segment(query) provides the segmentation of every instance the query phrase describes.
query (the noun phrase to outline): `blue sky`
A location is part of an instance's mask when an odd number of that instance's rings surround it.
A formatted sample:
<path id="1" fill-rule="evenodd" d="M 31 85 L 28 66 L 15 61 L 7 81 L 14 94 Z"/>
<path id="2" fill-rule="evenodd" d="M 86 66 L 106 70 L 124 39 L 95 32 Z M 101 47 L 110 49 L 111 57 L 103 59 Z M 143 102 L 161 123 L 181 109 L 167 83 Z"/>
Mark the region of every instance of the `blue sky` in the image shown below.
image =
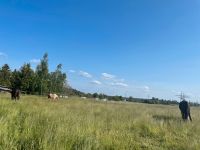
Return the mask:
<path id="1" fill-rule="evenodd" d="M 49 53 L 49 64 L 50 70 L 54 70 L 57 64 L 63 63 L 63 70 L 68 74 L 68 81 L 72 87 L 88 92 L 102 92 L 107 94 L 140 97 L 157 97 L 170 99 L 174 99 L 176 94 L 183 91 L 190 96 L 193 101 L 200 99 L 200 1 L 196 0 L 169 0 L 165 1 L 155 0 L 125 0 L 121 1 L 117 0 L 60 0 L 0 0 L 0 65 L 7 63 L 13 68 L 18 68 L 26 62 L 31 62 L 34 69 L 38 60 L 42 57 L 45 52 Z"/>

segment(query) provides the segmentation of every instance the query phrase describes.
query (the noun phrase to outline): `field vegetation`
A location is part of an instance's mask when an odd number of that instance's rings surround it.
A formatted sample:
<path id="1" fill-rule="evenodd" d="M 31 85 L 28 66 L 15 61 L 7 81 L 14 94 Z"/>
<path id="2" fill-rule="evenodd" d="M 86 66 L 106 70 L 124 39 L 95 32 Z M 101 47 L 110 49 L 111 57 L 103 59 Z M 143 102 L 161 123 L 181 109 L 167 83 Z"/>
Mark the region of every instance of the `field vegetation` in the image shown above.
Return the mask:
<path id="1" fill-rule="evenodd" d="M 192 107 L 191 110 L 192 116 L 194 121 L 192 123 L 188 122 L 183 122 L 180 117 L 180 113 L 177 105 L 172 106 L 143 104 L 124 102 L 108 102 L 96 101 L 93 99 L 82 100 L 76 97 L 72 97 L 68 99 L 61 99 L 56 102 L 50 102 L 46 97 L 32 96 L 22 96 L 21 100 L 16 102 L 10 100 L 10 96 L 6 94 L 0 94 L 0 149 L 3 150 L 41 150 L 91 150 L 95 149 L 104 150 L 124 150 L 122 149 L 133 150 L 147 149 L 158 150 L 200 150 L 200 107 Z"/>

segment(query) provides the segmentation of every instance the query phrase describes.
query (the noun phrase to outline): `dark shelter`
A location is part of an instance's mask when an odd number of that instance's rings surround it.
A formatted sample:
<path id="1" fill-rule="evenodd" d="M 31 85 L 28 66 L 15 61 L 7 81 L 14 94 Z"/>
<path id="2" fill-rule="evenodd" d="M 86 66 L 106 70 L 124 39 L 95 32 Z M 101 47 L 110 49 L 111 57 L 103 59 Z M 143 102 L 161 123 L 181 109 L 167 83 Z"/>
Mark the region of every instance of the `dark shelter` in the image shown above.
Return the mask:
<path id="1" fill-rule="evenodd" d="M 182 119 L 185 121 L 187 121 L 189 118 L 191 122 L 192 120 L 190 112 L 190 108 L 189 103 L 185 100 L 181 101 L 179 104 L 179 108 L 181 112 L 182 116 Z"/>

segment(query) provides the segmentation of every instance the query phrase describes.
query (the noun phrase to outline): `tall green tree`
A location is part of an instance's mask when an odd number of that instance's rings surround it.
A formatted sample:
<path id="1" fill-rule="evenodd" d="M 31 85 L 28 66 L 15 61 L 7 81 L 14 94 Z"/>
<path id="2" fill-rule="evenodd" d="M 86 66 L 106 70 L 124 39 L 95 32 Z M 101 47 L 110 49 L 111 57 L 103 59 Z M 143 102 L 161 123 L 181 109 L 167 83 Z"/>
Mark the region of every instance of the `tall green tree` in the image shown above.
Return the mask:
<path id="1" fill-rule="evenodd" d="M 48 88 L 49 76 L 48 61 L 48 55 L 46 52 L 41 60 L 40 64 L 36 67 L 36 74 L 37 82 L 37 86 L 36 88 L 40 95 L 42 95 L 48 92 Z"/>
<path id="2" fill-rule="evenodd" d="M 34 72 L 31 68 L 31 66 L 28 62 L 28 64 L 24 64 L 21 68 L 20 70 L 21 74 L 21 82 L 22 90 L 25 91 L 29 94 L 34 92 L 34 87 L 35 83 L 33 82 L 35 82 L 34 77 L 35 79 Z"/>
<path id="3" fill-rule="evenodd" d="M 11 82 L 11 87 L 14 88 L 21 89 L 22 85 L 22 83 L 21 79 L 22 81 L 21 76 L 21 72 L 15 69 L 12 73 Z"/>
<path id="4" fill-rule="evenodd" d="M 62 64 L 59 64 L 56 69 L 54 73 L 53 71 L 50 75 L 49 89 L 51 89 L 51 92 L 62 93 L 64 92 L 64 89 L 66 85 L 66 79 L 67 77 L 65 73 L 62 73 Z"/>
<path id="5" fill-rule="evenodd" d="M 0 85 L 11 87 L 11 80 L 10 82 L 11 78 L 11 72 L 10 68 L 8 64 L 4 64 L 0 70 Z"/>

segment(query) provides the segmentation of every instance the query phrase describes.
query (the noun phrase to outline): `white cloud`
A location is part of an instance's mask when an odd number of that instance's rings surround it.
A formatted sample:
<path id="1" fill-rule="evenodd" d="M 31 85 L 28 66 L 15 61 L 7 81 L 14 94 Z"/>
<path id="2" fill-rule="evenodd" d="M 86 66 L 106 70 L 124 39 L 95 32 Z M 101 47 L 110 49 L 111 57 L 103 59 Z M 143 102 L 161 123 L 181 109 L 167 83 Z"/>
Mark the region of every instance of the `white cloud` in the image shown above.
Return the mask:
<path id="1" fill-rule="evenodd" d="M 101 74 L 103 79 L 106 80 L 110 80 L 114 82 L 123 82 L 126 80 L 122 78 L 117 78 L 117 76 L 112 74 L 104 73 Z"/>
<path id="2" fill-rule="evenodd" d="M 73 70 L 69 70 L 69 73 L 75 73 L 77 71 Z"/>
<path id="3" fill-rule="evenodd" d="M 106 73 L 102 73 L 102 75 L 103 79 L 110 80 L 114 79 L 115 77 L 116 79 L 116 76 L 111 74 Z"/>
<path id="4" fill-rule="evenodd" d="M 92 78 L 92 75 L 86 72 L 82 71 L 81 72 L 80 70 L 79 75 L 86 78 Z"/>
<path id="5" fill-rule="evenodd" d="M 124 84 L 125 79 L 121 78 L 117 78 L 117 76 L 112 74 L 104 73 L 101 74 L 103 79 L 105 80 L 109 80 L 113 83 L 108 83 L 108 85 L 115 86 L 128 87 L 128 86 L 125 82 Z"/>
<path id="6" fill-rule="evenodd" d="M 6 54 L 2 52 L 0 52 L 0 57 L 7 57 L 7 54 Z"/>
<path id="7" fill-rule="evenodd" d="M 90 82 L 93 84 L 99 85 L 103 84 L 101 82 L 97 80 L 94 80 Z"/>
<path id="8" fill-rule="evenodd" d="M 120 82 L 115 82 L 117 83 L 111 83 L 112 86 L 117 86 L 128 87 L 128 85 L 124 83 Z"/>
<path id="9" fill-rule="evenodd" d="M 38 64 L 42 61 L 39 59 L 33 59 L 29 61 L 31 62 L 29 63 Z"/>
<path id="10" fill-rule="evenodd" d="M 150 91 L 150 87 L 148 86 L 144 86 L 143 88 L 145 92 L 149 92 Z"/>

